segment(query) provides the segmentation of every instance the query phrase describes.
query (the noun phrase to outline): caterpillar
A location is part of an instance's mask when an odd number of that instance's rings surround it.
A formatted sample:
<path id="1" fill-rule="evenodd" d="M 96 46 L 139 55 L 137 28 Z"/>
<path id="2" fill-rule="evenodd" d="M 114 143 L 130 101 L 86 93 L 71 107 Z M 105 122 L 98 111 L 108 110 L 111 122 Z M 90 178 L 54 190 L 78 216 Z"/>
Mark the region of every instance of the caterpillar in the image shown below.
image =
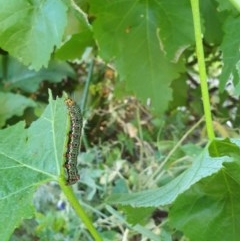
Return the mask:
<path id="1" fill-rule="evenodd" d="M 81 133 L 82 129 L 82 116 L 80 108 L 71 98 L 64 99 L 70 116 L 70 130 L 68 134 L 69 137 L 67 146 L 66 159 L 64 166 L 66 168 L 67 176 L 67 185 L 71 185 L 77 182 L 80 178 L 77 168 L 77 158 L 79 150 Z"/>

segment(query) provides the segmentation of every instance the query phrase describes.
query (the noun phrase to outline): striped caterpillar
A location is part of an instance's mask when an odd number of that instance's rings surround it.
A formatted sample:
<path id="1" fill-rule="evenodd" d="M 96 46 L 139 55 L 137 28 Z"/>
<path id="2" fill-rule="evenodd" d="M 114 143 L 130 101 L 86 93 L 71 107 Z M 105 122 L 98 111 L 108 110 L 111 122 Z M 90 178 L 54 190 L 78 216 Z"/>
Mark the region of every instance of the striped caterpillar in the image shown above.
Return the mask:
<path id="1" fill-rule="evenodd" d="M 79 150 L 81 133 L 82 129 L 82 116 L 80 108 L 72 99 L 68 98 L 65 101 L 70 117 L 70 127 L 69 136 L 66 155 L 66 160 L 64 166 L 66 168 L 67 176 L 67 185 L 71 185 L 77 182 L 80 178 L 77 168 L 77 158 Z"/>

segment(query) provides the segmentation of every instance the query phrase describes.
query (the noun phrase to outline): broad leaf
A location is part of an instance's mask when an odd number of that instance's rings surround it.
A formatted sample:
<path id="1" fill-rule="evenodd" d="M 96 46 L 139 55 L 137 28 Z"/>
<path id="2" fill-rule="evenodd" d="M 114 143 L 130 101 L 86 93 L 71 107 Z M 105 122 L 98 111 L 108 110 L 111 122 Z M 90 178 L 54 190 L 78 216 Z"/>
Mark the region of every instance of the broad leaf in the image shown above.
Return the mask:
<path id="1" fill-rule="evenodd" d="M 33 1 L 19 0 L 0 0 L 0 43 L 0 47 L 7 51 L 26 65 L 30 65 L 37 70 L 43 66 L 47 66 L 51 53 L 53 52 L 54 46 L 59 46 L 61 42 L 67 20 L 67 16 L 66 14 L 67 8 L 63 1 L 47 0 L 37 0 Z"/>
<path id="2" fill-rule="evenodd" d="M 177 62 L 182 52 L 189 44 L 193 43 L 193 34 L 191 8 L 188 1 L 178 1 L 170 2 L 166 0 L 158 1 L 124 1 L 120 0 L 112 1 L 102 1 L 100 5 L 96 0 L 91 2 L 91 9 L 96 18 L 93 24 L 93 30 L 99 46 L 101 56 L 107 60 L 114 59 L 121 78 L 126 81 L 127 89 L 138 95 L 145 103 L 150 100 L 153 108 L 158 112 L 165 111 L 172 94 L 170 87 L 171 81 L 176 78 L 182 69 L 181 64 L 174 64 L 169 61 Z M 185 26 L 183 28 L 178 26 Z"/>
<path id="3" fill-rule="evenodd" d="M 52 180 L 58 180 L 61 175 L 64 156 L 66 149 L 67 134 L 69 127 L 69 122 L 66 108 L 63 99 L 58 99 L 55 101 L 50 97 L 50 102 L 40 119 L 34 122 L 29 129 L 25 129 L 23 121 L 16 125 L 0 131 L 0 181 L 1 185 L 0 192 L 0 210 L 2 211 L 0 217 L 0 223 L 5 225 L 0 225 L 1 240 L 7 240 L 16 226 L 18 225 L 23 218 L 29 218 L 33 214 L 32 203 L 32 196 L 34 191 L 40 183 Z"/>
<path id="4" fill-rule="evenodd" d="M 43 68 L 38 71 L 32 70 L 29 69 L 14 58 L 9 57 L 7 61 L 6 71 L 4 78 L 5 89 L 10 89 L 19 88 L 27 92 L 35 92 L 39 88 L 39 84 L 44 81 L 52 82 L 56 83 L 61 81 L 68 76 L 72 78 L 76 78 L 76 74 L 70 65 L 64 62 L 54 61 L 50 61 L 48 68 Z"/>
<path id="5" fill-rule="evenodd" d="M 177 196 L 189 189 L 191 186 L 203 178 L 211 175 L 219 171 L 222 167 L 223 162 L 232 160 L 228 157 L 212 158 L 208 155 L 207 151 L 205 151 L 194 161 L 191 167 L 169 183 L 164 186 L 157 189 L 150 190 L 137 193 L 129 194 L 121 194 L 113 195 L 109 200 L 110 203 L 115 204 L 126 205 L 130 205 L 134 207 L 154 207 L 167 205 L 173 203 Z"/>
<path id="6" fill-rule="evenodd" d="M 240 231 L 239 227 L 240 219 L 240 208 L 239 204 L 240 200 L 240 164 L 239 160 L 234 162 L 223 164 L 226 166 L 216 174 L 210 177 L 203 179 L 177 198 L 170 211 L 170 221 L 176 228 L 183 231 L 185 235 L 189 237 L 191 241 L 210 241 L 214 240 L 223 241 L 229 240 L 234 241 L 239 241 Z"/>
<path id="7" fill-rule="evenodd" d="M 35 107 L 36 105 L 36 103 L 32 100 L 21 95 L 17 94 L 0 92 L 0 127 L 4 126 L 6 122 L 6 120 L 15 115 L 16 116 L 21 116 L 26 108 L 29 107 Z"/>

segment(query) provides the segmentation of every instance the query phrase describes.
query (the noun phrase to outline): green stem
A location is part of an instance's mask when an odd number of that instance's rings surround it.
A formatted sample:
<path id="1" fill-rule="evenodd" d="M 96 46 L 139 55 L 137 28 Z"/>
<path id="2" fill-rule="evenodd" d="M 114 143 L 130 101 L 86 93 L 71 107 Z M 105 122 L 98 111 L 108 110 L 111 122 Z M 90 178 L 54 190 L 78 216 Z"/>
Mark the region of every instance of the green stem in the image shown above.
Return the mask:
<path id="1" fill-rule="evenodd" d="M 93 225 L 91 220 L 89 218 L 85 212 L 83 208 L 77 199 L 71 187 L 66 185 L 66 181 L 61 178 L 59 181 L 59 184 L 63 192 L 67 198 L 72 207 L 74 208 L 77 214 L 80 218 L 96 241 L 103 241 L 99 234 Z"/>
<path id="2" fill-rule="evenodd" d="M 86 106 L 88 94 L 89 92 L 89 87 L 92 77 L 94 64 L 94 60 L 92 59 L 89 66 L 88 74 L 87 79 L 85 83 L 82 96 L 81 101 L 80 107 L 82 111 L 83 115 L 85 112 Z M 82 138 L 84 145 L 87 150 L 89 149 L 89 144 L 87 139 L 85 135 L 83 134 Z"/>
<path id="3" fill-rule="evenodd" d="M 86 105 L 89 89 L 89 87 L 92 77 L 94 62 L 94 60 L 91 60 L 89 67 L 87 79 L 84 86 L 81 102 L 81 106 L 80 106 L 83 113 L 85 112 Z"/>
<path id="4" fill-rule="evenodd" d="M 175 152 L 183 143 L 196 128 L 202 123 L 203 119 L 202 117 L 198 122 L 193 125 L 184 135 L 177 143 L 172 149 L 154 172 L 150 178 L 147 181 L 144 186 L 145 187 L 150 187 L 154 185 L 159 181 L 163 168 L 168 162 L 170 158 Z"/>
<path id="5" fill-rule="evenodd" d="M 215 138 L 212 119 L 210 104 L 209 94 L 208 90 L 207 79 L 206 71 L 204 54 L 202 42 L 201 24 L 200 21 L 199 0 L 191 0 L 192 9 L 194 26 L 195 36 L 196 45 L 196 49 L 198 61 L 199 70 L 200 78 L 201 88 L 203 103 L 204 112 L 206 124 L 207 134 L 208 132 L 208 137 L 210 141 L 214 139 Z"/>
<path id="6" fill-rule="evenodd" d="M 143 142 L 144 144 L 143 136 L 143 132 L 141 122 L 140 124 L 141 120 L 139 106 L 137 106 L 137 111 L 136 109 L 137 115 L 137 121 L 139 133 L 139 137 L 140 141 L 139 139 L 141 145 L 140 146 L 140 160 L 144 159 L 143 158 Z"/>

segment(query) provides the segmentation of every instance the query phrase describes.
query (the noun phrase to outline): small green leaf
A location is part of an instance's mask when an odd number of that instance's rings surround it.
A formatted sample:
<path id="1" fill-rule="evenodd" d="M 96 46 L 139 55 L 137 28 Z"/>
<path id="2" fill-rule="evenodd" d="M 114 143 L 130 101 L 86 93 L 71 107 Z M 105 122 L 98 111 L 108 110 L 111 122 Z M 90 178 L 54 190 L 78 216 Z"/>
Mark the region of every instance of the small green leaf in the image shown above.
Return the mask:
<path id="1" fill-rule="evenodd" d="M 152 214 L 154 210 L 154 208 L 153 207 L 141 208 L 134 208 L 130 206 L 120 206 L 120 209 L 123 210 L 127 217 L 127 222 L 131 224 L 132 225 L 136 225 L 138 224 L 145 225 L 149 218 Z"/>
<path id="2" fill-rule="evenodd" d="M 17 94 L 8 93 L 0 92 L 0 127 L 4 126 L 6 122 L 6 120 L 15 115 L 17 116 L 21 116 L 26 108 L 29 107 L 35 107 L 36 105 L 36 103 L 32 100 L 21 95 Z"/>
<path id="3" fill-rule="evenodd" d="M 121 193 L 126 192 L 128 191 L 128 187 L 127 183 L 125 179 L 118 179 L 114 182 L 114 186 L 112 188 L 112 193 Z"/>
<path id="4" fill-rule="evenodd" d="M 191 186 L 203 178 L 211 175 L 219 171 L 222 167 L 223 162 L 229 161 L 233 160 L 229 157 L 211 158 L 208 154 L 206 149 L 193 163 L 191 167 L 176 178 L 172 181 L 164 186 L 157 189 L 149 190 L 131 194 L 120 194 L 112 195 L 108 201 L 112 204 L 129 205 L 136 207 L 155 207 L 167 205 L 173 203 L 177 196 L 189 189 Z"/>
<path id="5" fill-rule="evenodd" d="M 188 88 L 189 88 L 185 80 L 186 80 L 186 75 L 181 75 L 180 77 L 174 80 L 171 84 L 171 86 L 173 90 L 173 99 L 170 104 L 170 108 L 176 108 L 180 106 L 186 106 L 187 104 L 187 100 L 186 96 L 188 92 Z"/>
<path id="6" fill-rule="evenodd" d="M 68 76 L 72 78 L 76 78 L 76 74 L 70 65 L 64 62 L 56 61 L 50 61 L 48 68 L 42 68 L 38 71 L 32 70 L 29 69 L 14 58 L 9 57 L 7 61 L 6 74 L 4 77 L 4 82 L 6 89 L 10 89 L 19 88 L 27 92 L 35 92 L 39 88 L 39 84 L 44 81 L 55 83 L 62 81 L 62 79 Z"/>
<path id="7" fill-rule="evenodd" d="M 72 35 L 70 39 L 55 53 L 55 57 L 61 60 L 70 60 L 81 59 L 87 47 L 90 47 L 94 45 L 94 42 L 92 38 L 92 34 L 90 31 L 86 31 L 84 32 L 80 32 L 82 33 Z"/>
<path id="8" fill-rule="evenodd" d="M 233 154 L 238 155 L 240 156 L 240 150 L 239 146 L 234 143 L 230 141 L 231 140 L 227 138 L 223 140 L 214 140 L 210 143 L 209 148 L 209 153 L 211 157 L 217 157 L 228 156 L 232 156 Z"/>
<path id="9" fill-rule="evenodd" d="M 182 144 L 181 149 L 185 154 L 187 156 L 197 157 L 202 151 L 202 148 L 199 146 L 192 143 L 188 143 L 188 144 L 183 145 Z"/>
<path id="10" fill-rule="evenodd" d="M 0 217 L 0 223 L 5 223 L 5 225 L 0 225 L 1 240 L 7 240 L 16 226 L 18 226 L 23 218 L 29 218 L 33 214 L 32 203 L 32 196 L 34 191 L 40 183 L 52 180 L 58 180 L 61 175 L 64 156 L 66 149 L 67 134 L 69 129 L 69 121 L 66 107 L 62 98 L 55 101 L 50 96 L 48 105 L 40 119 L 36 121 L 26 130 L 23 121 L 16 125 L 0 131 L 0 181 L 1 185 L 0 194 L 0 210 L 2 210 Z"/>
<path id="11" fill-rule="evenodd" d="M 240 200 L 240 165 L 239 160 L 236 162 L 228 163 L 224 164 L 225 168 L 222 169 L 217 173 L 209 177 L 203 179 L 177 198 L 170 210 L 170 223 L 179 230 L 183 231 L 186 236 L 190 238 L 191 241 L 210 241 L 214 240 L 223 241 L 229 240 L 234 241 L 239 241 L 240 231 L 239 227 L 240 219 L 240 208 L 239 204 Z"/>
<path id="12" fill-rule="evenodd" d="M 59 46 L 61 42 L 67 20 L 67 16 L 66 14 L 67 8 L 63 1 L 47 0 L 37 0 L 33 1 L 19 0 L 0 0 L 0 44 L 3 49 L 7 51 L 13 56 L 19 59 L 24 65 L 31 65 L 34 69 L 38 70 L 43 66 L 47 66 L 52 52 L 53 52 L 54 46 Z"/>

